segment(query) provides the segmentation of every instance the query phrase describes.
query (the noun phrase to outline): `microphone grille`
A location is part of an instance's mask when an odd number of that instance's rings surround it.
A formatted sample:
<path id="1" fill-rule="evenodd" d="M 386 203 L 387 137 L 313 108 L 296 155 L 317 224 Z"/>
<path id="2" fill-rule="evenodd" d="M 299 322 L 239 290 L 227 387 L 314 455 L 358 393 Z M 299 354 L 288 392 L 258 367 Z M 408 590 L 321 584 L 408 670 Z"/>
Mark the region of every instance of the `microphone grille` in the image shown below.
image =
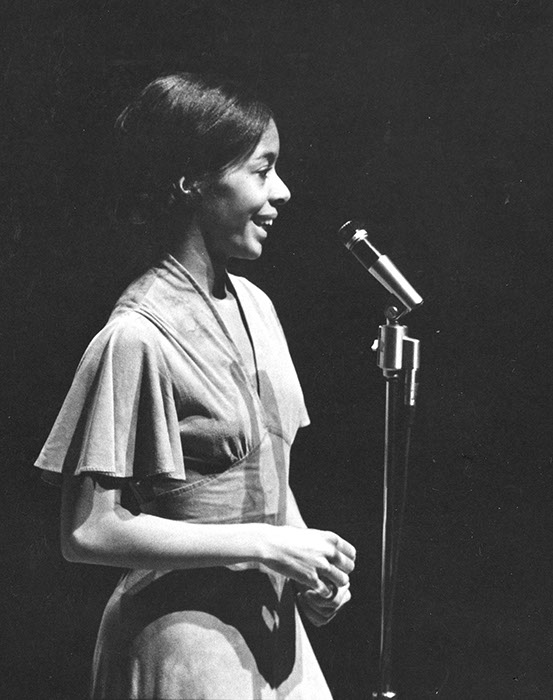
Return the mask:
<path id="1" fill-rule="evenodd" d="M 365 226 L 359 221 L 351 220 L 343 224 L 338 231 L 338 235 L 342 243 L 349 249 L 352 244 L 353 239 L 367 235 Z"/>
<path id="2" fill-rule="evenodd" d="M 366 225 L 362 221 L 351 220 L 342 225 L 338 232 L 338 234 L 342 242 L 348 250 L 352 251 L 355 245 L 361 241 L 364 241 L 374 254 L 376 258 L 380 257 L 380 253 L 369 240 Z"/>

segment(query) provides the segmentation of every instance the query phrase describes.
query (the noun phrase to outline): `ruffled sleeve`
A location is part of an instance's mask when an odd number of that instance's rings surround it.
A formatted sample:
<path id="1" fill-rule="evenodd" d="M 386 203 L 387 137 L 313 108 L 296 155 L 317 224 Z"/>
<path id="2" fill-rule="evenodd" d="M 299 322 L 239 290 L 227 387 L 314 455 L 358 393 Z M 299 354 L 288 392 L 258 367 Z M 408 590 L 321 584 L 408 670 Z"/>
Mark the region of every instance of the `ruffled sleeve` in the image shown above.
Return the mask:
<path id="1" fill-rule="evenodd" d="M 172 382 L 166 365 L 159 331 L 148 319 L 133 311 L 113 319 L 92 341 L 81 361 L 69 392 L 46 443 L 36 463 L 40 469 L 59 474 L 93 472 L 109 476 L 142 478 L 159 473 L 171 474 L 173 478 L 185 478 L 184 465 L 177 412 Z"/>

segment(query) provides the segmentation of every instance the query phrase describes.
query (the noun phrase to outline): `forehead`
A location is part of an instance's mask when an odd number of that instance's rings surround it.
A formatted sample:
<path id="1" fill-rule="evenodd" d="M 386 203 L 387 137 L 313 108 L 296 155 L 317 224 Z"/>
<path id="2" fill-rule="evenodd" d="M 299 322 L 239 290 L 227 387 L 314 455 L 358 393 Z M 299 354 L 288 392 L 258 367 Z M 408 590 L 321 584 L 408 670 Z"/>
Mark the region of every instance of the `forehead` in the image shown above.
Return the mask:
<path id="1" fill-rule="evenodd" d="M 258 160 L 267 159 L 274 161 L 278 157 L 280 145 L 278 130 L 274 121 L 272 119 L 267 128 L 263 134 L 254 151 L 248 160 Z"/>
<path id="2" fill-rule="evenodd" d="M 261 165 L 266 165 L 273 166 L 278 157 L 280 146 L 278 130 L 273 120 L 271 120 L 267 128 L 261 137 L 256 147 L 249 157 L 224 170 L 216 179 L 223 181 L 237 174 L 248 170 L 253 167 L 258 167 Z"/>

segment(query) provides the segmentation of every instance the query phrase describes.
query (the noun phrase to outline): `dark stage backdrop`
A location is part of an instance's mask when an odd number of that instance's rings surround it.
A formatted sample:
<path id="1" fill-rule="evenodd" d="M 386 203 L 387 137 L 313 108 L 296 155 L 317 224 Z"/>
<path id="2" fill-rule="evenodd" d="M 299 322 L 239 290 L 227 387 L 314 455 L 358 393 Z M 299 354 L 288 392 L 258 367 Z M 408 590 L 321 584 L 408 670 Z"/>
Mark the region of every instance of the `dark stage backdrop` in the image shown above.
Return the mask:
<path id="1" fill-rule="evenodd" d="M 103 323 L 118 293 L 147 260 L 151 249 L 139 231 L 117 227 L 107 203 L 112 187 L 108 138 L 114 118 L 131 95 L 155 75 L 177 69 L 224 72 L 255 84 L 276 110 L 282 138 L 281 174 L 294 194 L 258 261 L 238 269 L 268 292 L 281 315 L 313 420 L 295 446 L 292 481 L 305 517 L 314 526 L 336 530 L 358 547 L 359 565 L 352 578 L 353 601 L 340 617 L 311 636 L 337 700 L 366 699 L 377 681 L 379 576 L 384 386 L 371 349 L 387 295 L 337 242 L 336 230 L 348 218 L 369 218 L 378 230 L 375 239 L 426 298 L 424 306 L 407 318 L 410 332 L 423 343 L 423 378 L 413 446 L 395 625 L 393 682 L 405 699 L 553 698 L 551 507 L 553 456 L 551 417 L 551 306 L 553 122 L 553 20 L 549 0 L 351 0 L 97 2 L 17 0 L 3 4 L 1 220 L 2 462 L 1 599 L 2 698 L 83 698 L 99 615 L 119 572 L 64 563 L 57 550 L 59 492 L 42 484 L 32 466 L 60 406 L 86 344 Z"/>

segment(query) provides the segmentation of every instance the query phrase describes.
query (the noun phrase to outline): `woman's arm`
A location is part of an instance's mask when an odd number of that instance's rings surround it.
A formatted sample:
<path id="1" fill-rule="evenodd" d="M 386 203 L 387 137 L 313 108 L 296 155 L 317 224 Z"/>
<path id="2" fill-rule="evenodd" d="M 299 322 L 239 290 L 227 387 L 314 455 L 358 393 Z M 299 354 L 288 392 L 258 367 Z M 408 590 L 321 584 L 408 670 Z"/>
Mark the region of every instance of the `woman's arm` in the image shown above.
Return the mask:
<path id="1" fill-rule="evenodd" d="M 63 555 L 70 561 L 130 568 L 167 570 L 206 567 L 252 561 L 259 562 L 311 589 L 323 591 L 327 590 L 321 578 L 332 581 L 338 586 L 346 585 L 354 566 L 355 550 L 351 545 L 334 533 L 292 526 L 274 526 L 261 523 L 235 524 L 201 524 L 170 520 L 147 514 L 133 515 L 120 504 L 121 492 L 117 489 L 105 489 L 91 476 L 68 477 L 64 478 L 62 505 L 62 525 L 61 538 Z"/>

